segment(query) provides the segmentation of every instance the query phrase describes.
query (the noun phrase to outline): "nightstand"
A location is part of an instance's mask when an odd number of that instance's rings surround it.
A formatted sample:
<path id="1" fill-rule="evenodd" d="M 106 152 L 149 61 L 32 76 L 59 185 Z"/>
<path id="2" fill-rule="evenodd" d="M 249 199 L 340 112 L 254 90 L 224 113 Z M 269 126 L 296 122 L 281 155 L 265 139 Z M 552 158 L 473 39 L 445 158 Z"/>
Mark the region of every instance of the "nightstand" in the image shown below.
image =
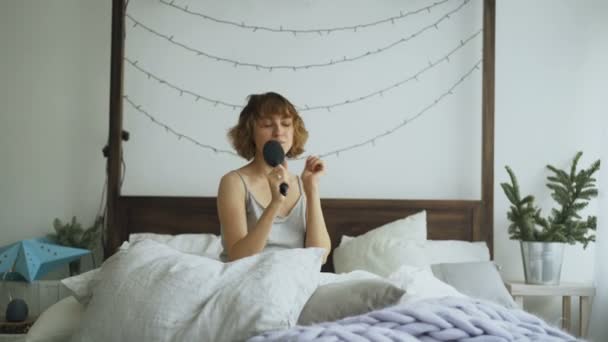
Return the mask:
<path id="1" fill-rule="evenodd" d="M 537 285 L 514 282 L 507 282 L 505 285 L 517 304 L 523 309 L 523 296 L 562 296 L 562 328 L 568 331 L 571 329 L 571 297 L 578 296 L 580 301 L 579 310 L 579 329 L 578 333 L 580 337 L 586 337 L 589 318 L 591 311 L 591 300 L 595 293 L 595 288 L 591 285 L 572 283 L 562 283 L 558 285 Z"/>

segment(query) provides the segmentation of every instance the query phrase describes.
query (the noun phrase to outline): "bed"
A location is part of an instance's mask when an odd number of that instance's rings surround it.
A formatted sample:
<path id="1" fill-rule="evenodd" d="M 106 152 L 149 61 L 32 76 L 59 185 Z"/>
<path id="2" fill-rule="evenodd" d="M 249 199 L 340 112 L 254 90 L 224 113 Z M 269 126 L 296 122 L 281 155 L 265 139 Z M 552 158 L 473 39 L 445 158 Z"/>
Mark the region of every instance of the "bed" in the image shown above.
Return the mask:
<path id="1" fill-rule="evenodd" d="M 78 279 L 75 286 L 88 293 L 75 293 L 81 304 L 72 297 L 53 306 L 43 315 L 45 324 L 63 327 L 63 334 L 56 338 L 37 339 L 42 328 L 35 326 L 29 340 L 65 341 L 76 330 L 75 341 L 115 339 L 157 341 L 168 340 L 225 340 L 280 341 L 289 340 L 334 341 L 346 340 L 369 341 L 463 340 L 496 341 L 511 340 L 515 336 L 559 341 L 570 340 L 569 336 L 522 311 L 470 298 L 435 297 L 372 310 L 356 315 L 308 324 L 293 320 L 310 305 L 322 282 L 318 270 L 321 252 L 310 249 L 297 249 L 278 255 L 271 253 L 228 267 L 218 262 L 183 254 L 161 243 L 143 239 L 127 249 L 120 247 L 137 234 L 153 234 L 158 236 L 215 237 L 220 234 L 215 197 L 123 196 L 120 191 L 123 132 L 122 125 L 124 33 L 125 0 L 113 0 L 109 137 L 107 149 L 107 226 L 104 239 L 105 262 L 99 274 L 105 272 L 103 277 L 90 276 Z M 322 268 L 326 278 L 336 271 L 335 252 L 346 236 L 350 238 L 362 237 L 388 223 L 424 214 L 424 239 L 436 241 L 483 242 L 490 260 L 493 253 L 494 125 L 494 66 L 495 0 L 484 0 L 483 23 L 482 149 L 481 198 L 477 200 L 351 199 L 322 199 L 322 206 L 332 244 L 332 250 Z M 374 284 L 383 298 L 390 294 L 402 297 L 403 293 L 373 277 L 356 275 L 356 270 L 349 281 L 365 281 L 359 290 L 366 291 Z M 330 300 L 346 293 L 342 287 L 326 280 L 325 294 L 316 306 L 339 306 Z M 196 315 L 184 317 L 170 313 L 151 323 L 146 312 L 175 310 L 177 305 L 182 312 L 197 311 Z M 173 275 L 169 286 L 175 296 L 170 298 L 160 290 L 153 290 L 154 284 L 162 283 L 167 272 Z M 49 322 L 51 316 L 82 317 L 86 329 L 67 319 L 61 324 Z M 278 325 L 264 320 L 268 311 L 293 318 Z M 137 265 L 120 264 L 126 254 L 147 260 Z M 216 280 L 230 276 L 237 267 L 243 275 L 227 285 Z M 257 319 L 254 330 L 242 332 L 238 325 L 249 319 Z M 245 293 L 256 290 L 258 298 L 235 296 L 235 292 Z M 107 284 L 91 296 L 94 281 Z M 158 270 L 141 267 L 154 262 L 164 263 Z M 106 306 L 96 315 L 91 314 L 91 306 L 102 306 L 105 300 Z M 216 287 L 212 291 L 203 286 L 187 287 L 194 282 Z M 156 334 L 149 334 L 149 324 L 159 324 Z M 82 331 L 98 329 L 97 335 L 87 335 Z M 296 301 L 300 303 L 297 313 L 292 312 Z M 265 302 L 273 305 L 260 308 L 258 303 Z M 411 276 L 411 269 L 397 276 Z M 309 287 L 305 279 L 317 279 Z M 128 320 L 116 321 L 115 317 L 128 317 Z M 501 321 L 488 326 L 487 320 Z M 242 289 L 244 283 L 256 288 Z M 200 272 L 180 272 L 196 268 Z M 131 288 L 133 292 L 125 294 L 124 288 Z M 240 304 L 236 310 L 225 307 Z"/>
<path id="2" fill-rule="evenodd" d="M 364 199 L 322 199 L 322 205 L 333 247 L 337 247 L 342 235 L 360 235 L 380 225 L 423 209 L 428 210 L 428 234 L 430 239 L 447 240 L 486 241 L 492 255 L 493 234 L 494 160 L 494 102 L 495 0 L 484 0 L 483 25 L 482 125 L 481 158 L 482 175 L 481 184 L 481 198 L 477 200 L 418 200 L 414 199 L 392 200 Z M 107 169 L 108 175 L 107 198 L 107 233 L 105 241 L 105 257 L 111 256 L 130 233 L 149 232 L 165 234 L 202 233 L 220 234 L 215 197 L 153 197 L 123 196 L 120 189 L 123 134 L 123 81 L 125 0 L 113 0 L 112 52 L 108 152 Z M 324 270 L 332 271 L 331 256 Z"/>

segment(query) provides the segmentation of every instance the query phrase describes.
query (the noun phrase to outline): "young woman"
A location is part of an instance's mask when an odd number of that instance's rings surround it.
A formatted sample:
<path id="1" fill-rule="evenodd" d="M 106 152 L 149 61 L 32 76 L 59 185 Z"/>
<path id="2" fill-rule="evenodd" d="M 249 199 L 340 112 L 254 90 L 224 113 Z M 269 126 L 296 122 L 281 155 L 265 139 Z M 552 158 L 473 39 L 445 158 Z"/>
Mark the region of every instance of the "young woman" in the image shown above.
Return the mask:
<path id="1" fill-rule="evenodd" d="M 286 162 L 273 168 L 265 162 L 262 151 L 265 143 L 270 140 L 279 141 L 288 159 L 296 157 L 304 152 L 304 145 L 308 137 L 308 133 L 300 116 L 293 105 L 286 98 L 276 93 L 268 93 L 249 96 L 248 102 L 240 114 L 238 122 L 228 133 L 231 142 L 238 154 L 250 162 L 246 165 L 223 176 L 220 182 L 217 199 L 223 246 L 222 260 L 232 261 L 265 251 L 288 248 L 319 247 L 326 249 L 325 259 L 331 246 L 321 207 L 319 193 L 319 180 L 325 169 L 325 164 L 321 159 L 312 156 L 308 157 L 300 177 L 290 172 Z M 283 196 L 278 189 L 282 182 L 289 184 L 287 195 Z"/>

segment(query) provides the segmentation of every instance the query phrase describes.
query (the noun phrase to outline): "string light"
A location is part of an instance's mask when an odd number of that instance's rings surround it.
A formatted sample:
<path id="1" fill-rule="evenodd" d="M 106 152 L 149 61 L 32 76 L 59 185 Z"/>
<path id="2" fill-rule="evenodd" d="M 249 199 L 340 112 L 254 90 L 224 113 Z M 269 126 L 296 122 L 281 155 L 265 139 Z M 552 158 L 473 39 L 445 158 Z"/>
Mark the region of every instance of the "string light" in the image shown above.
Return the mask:
<path id="1" fill-rule="evenodd" d="M 318 155 L 321 159 L 332 155 L 339 157 L 340 153 L 352 150 L 370 144 L 374 147 L 377 140 L 392 134 L 412 122 L 419 118 L 432 108 L 442 101 L 446 97 L 453 94 L 453 90 L 457 87 L 476 70 L 479 70 L 479 66 L 483 61 L 481 58 L 477 63 L 460 78 L 456 83 L 440 96 L 412 117 L 406 118 L 398 125 L 384 132 L 359 143 L 354 144 L 334 150 L 322 153 Z M 296 159 L 303 159 L 306 157 L 300 157 Z"/>
<path id="2" fill-rule="evenodd" d="M 129 13 L 125 16 L 135 23 L 133 25 L 139 27 L 158 37 L 166 40 L 172 44 L 194 53 L 197 55 L 219 62 L 227 63 L 237 67 L 250 67 L 259 70 L 271 71 L 277 69 L 298 71 L 296 70 L 324 67 L 330 66 L 347 62 L 351 62 L 386 51 L 398 45 L 405 43 L 430 29 L 434 28 L 438 29 L 438 24 L 445 20 L 449 19 L 451 15 L 461 10 L 470 0 L 465 0 L 458 7 L 450 11 L 446 14 L 440 17 L 436 22 L 426 26 L 407 37 L 404 37 L 386 46 L 354 56 L 349 57 L 345 56 L 339 59 L 331 59 L 329 62 L 303 65 L 265 65 L 240 61 L 228 58 L 217 56 L 197 49 L 189 46 L 176 40 L 173 35 L 166 35 L 155 30 L 135 19 Z"/>
<path id="3" fill-rule="evenodd" d="M 396 21 L 404 19 L 409 16 L 425 12 L 431 13 L 432 9 L 451 0 L 442 0 L 416 10 L 405 12 L 400 11 L 400 14 L 372 22 L 349 26 L 334 27 L 315 29 L 298 29 L 286 28 L 281 25 L 277 28 L 253 25 L 245 23 L 216 18 L 209 15 L 191 10 L 187 4 L 182 6 L 175 4 L 175 1 L 159 0 L 162 4 L 203 19 L 220 24 L 227 25 L 242 29 L 249 30 L 253 32 L 263 31 L 277 33 L 283 33 L 296 35 L 299 34 L 309 34 L 328 35 L 333 32 L 342 31 L 349 31 L 358 32 L 362 29 L 388 23 L 395 24 Z"/>
<path id="4" fill-rule="evenodd" d="M 203 100 L 214 105 L 215 106 L 220 105 L 231 108 L 243 108 L 243 106 L 234 103 L 230 103 L 223 101 L 211 98 L 180 87 L 156 75 L 141 67 L 138 63 L 138 61 L 133 61 L 126 57 L 125 56 L 125 61 L 134 68 L 139 71 L 147 75 L 148 79 L 153 79 L 164 85 L 177 91 L 178 93 L 191 95 L 196 101 Z"/>
<path id="5" fill-rule="evenodd" d="M 418 80 L 420 75 L 437 66 L 443 62 L 449 62 L 451 56 L 464 47 L 468 43 L 478 36 L 483 31 L 480 29 L 466 39 L 460 41 L 459 45 L 454 48 L 445 55 L 432 62 L 430 60 L 426 66 L 414 74 L 404 79 L 375 91 L 361 96 L 330 104 L 297 106 L 298 112 L 304 112 L 318 110 L 326 110 L 330 112 L 332 108 L 357 103 L 376 96 L 382 96 L 387 92 L 399 87 L 413 80 Z M 177 91 L 180 95 L 187 94 L 193 97 L 195 101 L 203 100 L 215 106 L 219 105 L 233 109 L 243 109 L 242 105 L 228 102 L 212 98 L 178 86 L 156 75 L 140 66 L 137 62 L 125 57 L 125 61 L 134 68 L 146 75 L 149 79 L 153 79 L 166 86 Z"/>
<path id="6" fill-rule="evenodd" d="M 374 136 L 361 142 L 333 150 L 317 154 L 321 158 L 332 156 L 338 157 L 341 153 L 353 150 L 366 145 L 370 144 L 374 147 L 378 140 L 394 133 L 400 129 L 421 117 L 431 109 L 437 105 L 446 97 L 453 94 L 454 89 L 464 82 L 475 70 L 479 70 L 479 66 L 483 60 L 479 59 L 473 67 L 464 74 L 446 91 L 424 108 L 413 116 L 404 118 L 400 124 L 380 134 Z M 175 130 L 165 123 L 160 121 L 146 111 L 141 108 L 141 105 L 135 104 L 126 94 L 122 97 L 137 111 L 150 119 L 151 122 L 165 129 L 166 132 L 176 136 L 178 140 L 185 139 L 202 148 L 213 151 L 216 153 L 226 154 L 234 156 L 239 156 L 234 151 L 222 149 L 211 145 L 202 143 L 191 137 Z M 298 160 L 305 159 L 306 155 L 295 159 Z"/>
<path id="7" fill-rule="evenodd" d="M 124 100 L 131 105 L 134 109 L 148 118 L 153 123 L 165 129 L 166 132 L 175 136 L 180 140 L 184 139 L 189 141 L 199 147 L 205 149 L 213 151 L 217 153 L 227 154 L 239 157 L 234 151 L 222 149 L 208 144 L 203 143 L 185 134 L 179 132 L 157 119 L 146 111 L 139 105 L 133 102 L 127 95 L 123 95 Z"/>

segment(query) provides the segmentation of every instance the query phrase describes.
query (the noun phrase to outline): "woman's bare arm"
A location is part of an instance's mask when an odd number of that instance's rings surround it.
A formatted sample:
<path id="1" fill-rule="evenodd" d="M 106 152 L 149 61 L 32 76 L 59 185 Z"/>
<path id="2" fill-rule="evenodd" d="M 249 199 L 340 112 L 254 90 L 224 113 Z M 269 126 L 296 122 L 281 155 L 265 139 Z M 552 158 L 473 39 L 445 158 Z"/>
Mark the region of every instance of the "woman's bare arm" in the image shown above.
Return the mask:
<path id="1" fill-rule="evenodd" d="M 245 189 L 239 177 L 234 171 L 222 177 L 220 184 L 217 199 L 218 215 L 222 225 L 223 235 L 226 251 L 228 255 L 228 259 L 232 261 L 256 254 L 260 252 L 265 248 L 267 239 L 271 229 L 273 221 L 279 210 L 281 203 L 273 201 L 267 207 L 254 227 L 248 233 L 247 224 L 245 202 Z"/>
<path id="2" fill-rule="evenodd" d="M 320 247 L 325 249 L 324 264 L 331 249 L 331 241 L 328 233 L 321 206 L 319 190 L 319 177 L 325 172 L 325 165 L 323 161 L 317 157 L 313 156 L 308 156 L 302 175 L 303 185 L 307 200 L 306 220 L 307 224 L 306 229 L 306 247 Z"/>
<path id="3" fill-rule="evenodd" d="M 326 226 L 321 206 L 319 193 L 317 188 L 313 189 L 309 189 L 306 195 L 307 199 L 306 222 L 307 222 L 306 231 L 306 247 L 320 247 L 326 250 L 323 262 L 324 264 L 331 249 L 331 242 Z"/>

